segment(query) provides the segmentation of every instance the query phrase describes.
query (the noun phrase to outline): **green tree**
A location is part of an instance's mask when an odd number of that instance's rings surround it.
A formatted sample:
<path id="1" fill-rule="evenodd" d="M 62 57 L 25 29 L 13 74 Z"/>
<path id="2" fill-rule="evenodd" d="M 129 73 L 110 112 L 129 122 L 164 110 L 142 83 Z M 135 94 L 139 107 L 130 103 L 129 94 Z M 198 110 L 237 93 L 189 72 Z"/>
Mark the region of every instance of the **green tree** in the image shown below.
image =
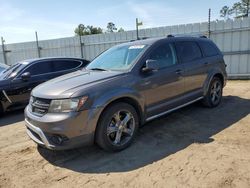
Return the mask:
<path id="1" fill-rule="evenodd" d="M 80 36 L 86 35 L 97 34 L 103 33 L 103 30 L 99 27 L 89 26 L 91 25 L 86 26 L 82 24 L 79 24 L 77 28 L 75 28 L 74 33 L 75 31 L 75 35 Z"/>
<path id="2" fill-rule="evenodd" d="M 247 17 L 249 16 L 250 8 L 250 0 L 241 0 L 241 1 L 234 3 L 234 4 L 231 8 L 227 6 L 222 7 L 222 10 L 221 8 L 220 13 L 221 17 L 228 18 L 233 14 L 235 18 Z"/>
<path id="3" fill-rule="evenodd" d="M 87 29 L 90 35 L 91 34 L 99 34 L 103 33 L 103 31 L 100 27 L 88 26 L 87 25 Z"/>
<path id="4" fill-rule="evenodd" d="M 250 0 L 241 0 L 241 5 L 240 10 L 239 8 L 240 13 L 239 17 L 248 17 L 249 16 L 250 8 Z"/>
<path id="5" fill-rule="evenodd" d="M 125 31 L 122 27 L 120 28 L 119 28 L 118 32 L 124 32 Z"/>
<path id="6" fill-rule="evenodd" d="M 109 22 L 107 25 L 107 32 L 113 32 L 117 30 L 117 29 L 114 23 L 113 22 Z"/>
<path id="7" fill-rule="evenodd" d="M 77 28 L 76 27 L 74 31 L 77 36 L 81 36 L 86 35 L 85 31 L 86 33 L 86 28 L 83 24 L 79 24 Z"/>
<path id="8" fill-rule="evenodd" d="M 234 3 L 234 5 L 232 7 L 231 11 L 235 16 L 235 18 L 240 17 L 242 14 L 242 6 L 241 2 L 236 2 L 238 3 Z"/>
<path id="9" fill-rule="evenodd" d="M 230 18 L 229 17 L 232 13 L 231 9 L 229 8 L 231 7 L 225 6 L 221 8 L 223 9 L 220 10 L 220 16 L 226 19 Z"/>

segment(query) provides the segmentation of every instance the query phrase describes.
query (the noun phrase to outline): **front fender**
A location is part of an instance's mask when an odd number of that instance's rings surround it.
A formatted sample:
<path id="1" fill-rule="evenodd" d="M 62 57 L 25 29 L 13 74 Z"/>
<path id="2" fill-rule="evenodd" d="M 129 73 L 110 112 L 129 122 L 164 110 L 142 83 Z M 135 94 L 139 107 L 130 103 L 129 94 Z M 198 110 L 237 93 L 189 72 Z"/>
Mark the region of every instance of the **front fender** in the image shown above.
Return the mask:
<path id="1" fill-rule="evenodd" d="M 100 96 L 96 98 L 92 106 L 94 108 L 100 108 L 100 107 L 104 108 L 112 102 L 119 99 L 124 98 L 129 98 L 137 102 L 141 109 L 144 111 L 144 101 L 145 101 L 143 96 L 139 93 L 132 89 L 128 88 L 117 88 L 119 89 L 114 89 L 104 93 Z"/>

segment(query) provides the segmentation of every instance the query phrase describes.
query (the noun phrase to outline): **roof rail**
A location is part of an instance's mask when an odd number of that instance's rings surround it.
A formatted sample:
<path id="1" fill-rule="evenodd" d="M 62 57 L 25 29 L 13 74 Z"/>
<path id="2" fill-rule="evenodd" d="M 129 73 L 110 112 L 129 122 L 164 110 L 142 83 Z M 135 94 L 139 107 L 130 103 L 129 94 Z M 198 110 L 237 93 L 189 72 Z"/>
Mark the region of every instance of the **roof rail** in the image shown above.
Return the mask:
<path id="1" fill-rule="evenodd" d="M 203 35 L 201 35 L 200 38 L 207 38 L 207 36 Z"/>
<path id="2" fill-rule="evenodd" d="M 143 40 L 151 38 L 149 37 L 142 37 L 138 39 L 133 39 L 129 41 L 132 42 L 139 40 Z"/>
<path id="3" fill-rule="evenodd" d="M 170 34 L 166 36 L 169 37 L 167 38 L 174 37 L 174 35 Z"/>
<path id="4" fill-rule="evenodd" d="M 171 34 L 167 35 L 167 38 L 176 37 L 194 37 L 203 38 L 207 38 L 207 36 L 202 34 L 180 34 L 172 35 L 174 34 Z"/>

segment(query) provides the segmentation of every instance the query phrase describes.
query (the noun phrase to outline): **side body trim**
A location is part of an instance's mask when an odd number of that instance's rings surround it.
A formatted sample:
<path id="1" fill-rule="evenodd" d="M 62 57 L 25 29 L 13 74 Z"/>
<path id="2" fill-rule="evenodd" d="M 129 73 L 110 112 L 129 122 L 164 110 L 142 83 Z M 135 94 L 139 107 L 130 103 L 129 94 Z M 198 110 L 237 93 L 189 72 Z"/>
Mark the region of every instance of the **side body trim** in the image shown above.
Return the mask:
<path id="1" fill-rule="evenodd" d="M 204 98 L 202 97 L 200 97 L 196 99 L 186 103 L 182 105 L 176 107 L 169 110 L 156 115 L 150 117 L 146 119 L 146 123 L 147 122 L 162 116 L 174 111 L 184 107 L 188 105 L 198 101 Z"/>

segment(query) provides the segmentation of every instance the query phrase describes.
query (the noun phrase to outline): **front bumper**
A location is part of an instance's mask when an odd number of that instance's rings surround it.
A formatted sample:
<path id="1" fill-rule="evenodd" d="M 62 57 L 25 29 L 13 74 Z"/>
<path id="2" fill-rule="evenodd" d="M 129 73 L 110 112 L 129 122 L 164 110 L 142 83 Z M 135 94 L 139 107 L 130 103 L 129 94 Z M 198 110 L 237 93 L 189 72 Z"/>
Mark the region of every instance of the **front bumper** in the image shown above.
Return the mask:
<path id="1" fill-rule="evenodd" d="M 92 114 L 92 111 L 88 110 L 77 112 L 57 114 L 46 114 L 41 117 L 37 116 L 30 112 L 28 107 L 26 107 L 25 112 L 25 124 L 27 128 L 27 133 L 30 138 L 35 142 L 40 145 L 53 150 L 61 150 L 70 149 L 82 146 L 89 145 L 93 144 L 94 140 L 95 127 L 97 122 L 95 117 L 89 118 L 89 115 Z"/>

